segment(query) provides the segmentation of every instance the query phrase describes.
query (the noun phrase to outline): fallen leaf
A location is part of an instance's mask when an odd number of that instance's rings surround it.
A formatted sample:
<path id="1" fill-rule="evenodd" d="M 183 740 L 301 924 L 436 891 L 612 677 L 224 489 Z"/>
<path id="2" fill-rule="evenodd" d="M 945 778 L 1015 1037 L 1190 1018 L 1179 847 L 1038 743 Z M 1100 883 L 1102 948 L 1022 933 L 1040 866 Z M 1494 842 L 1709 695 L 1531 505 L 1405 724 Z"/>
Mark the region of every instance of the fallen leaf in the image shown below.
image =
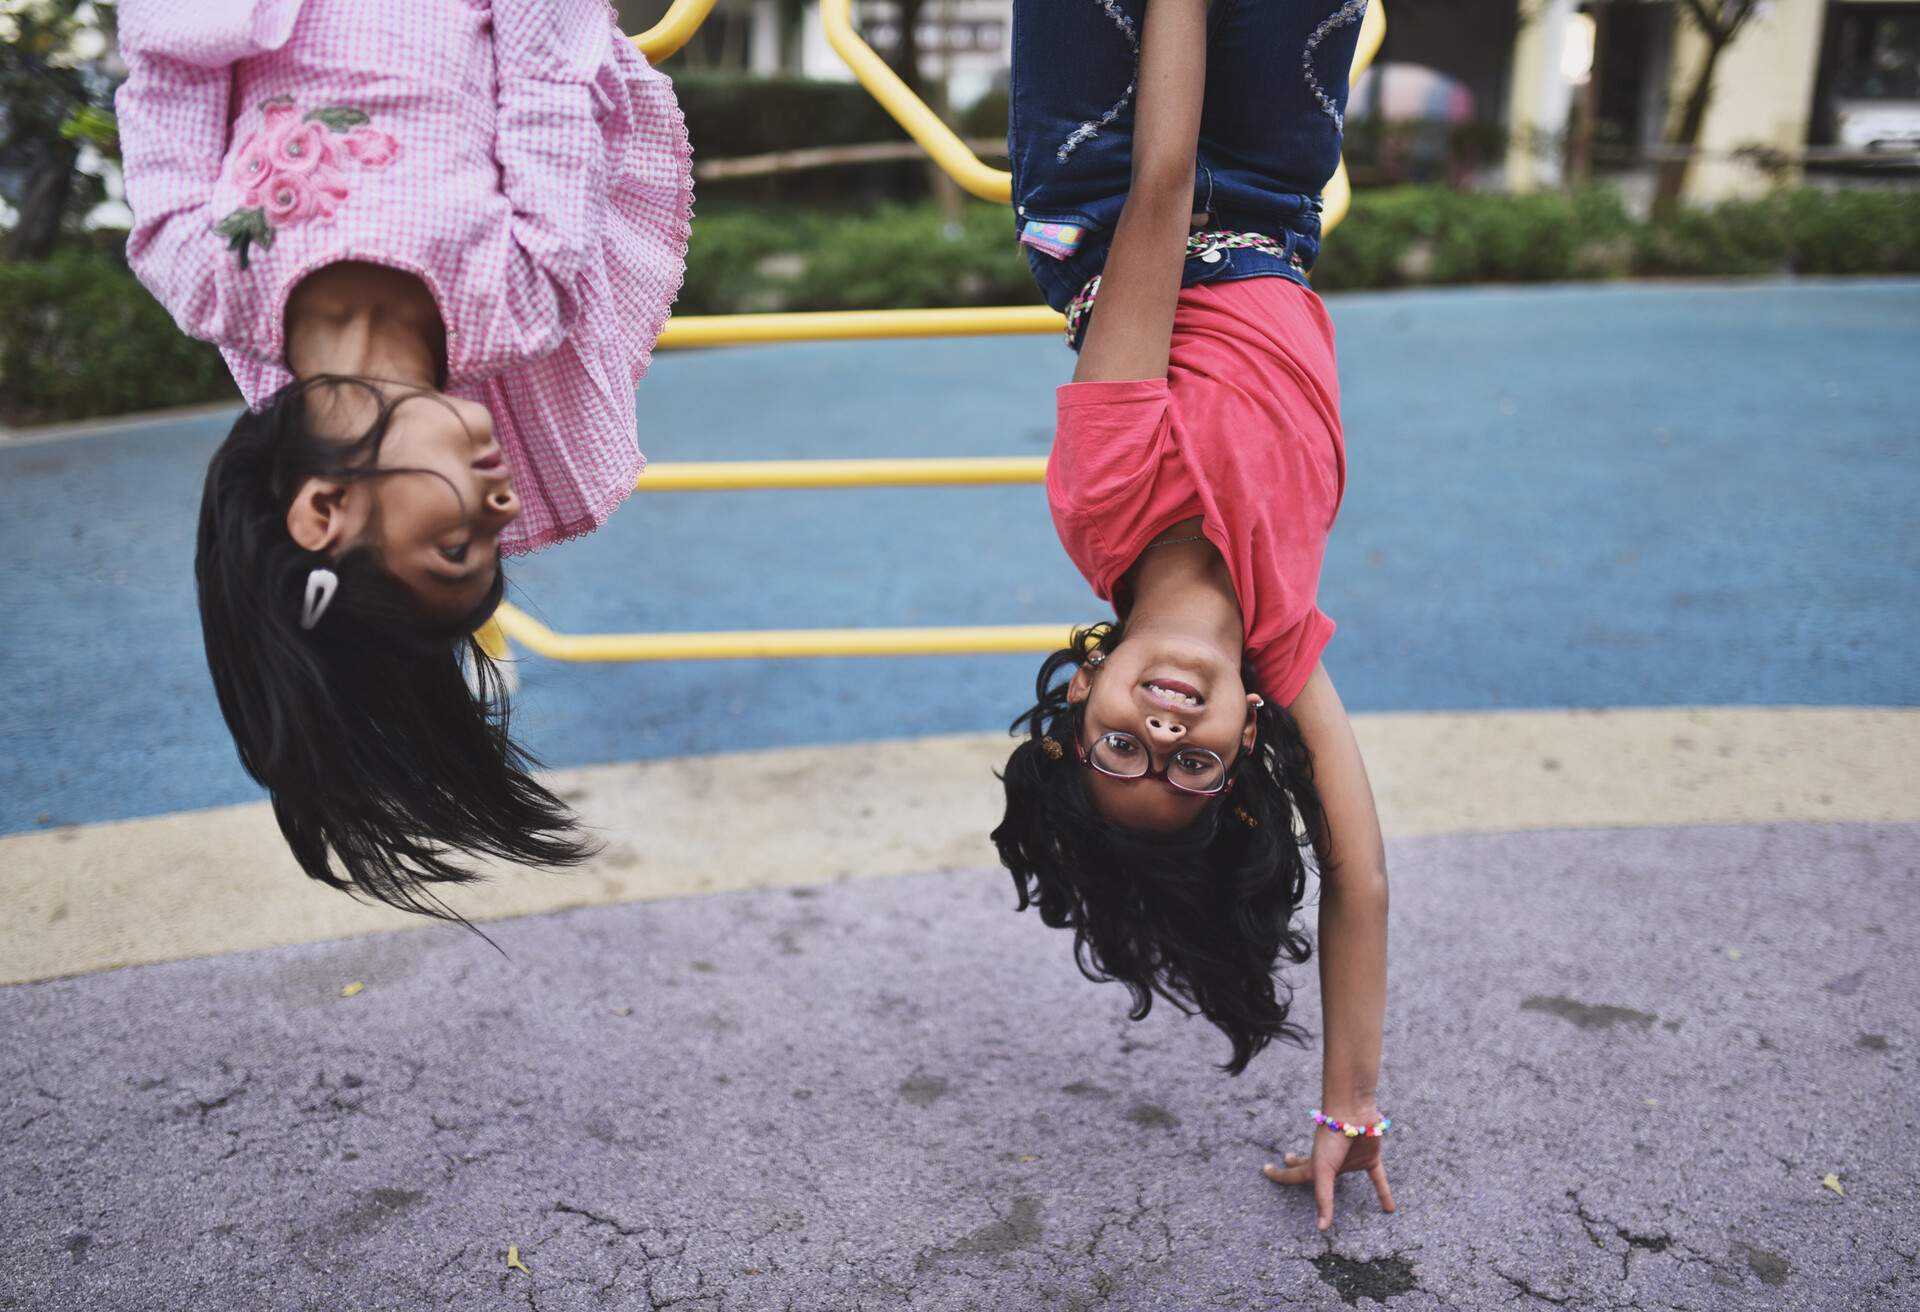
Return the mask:
<path id="1" fill-rule="evenodd" d="M 1022 1163 L 1031 1163 L 1039 1160 L 1038 1156 L 1033 1154 L 1023 1154 L 1019 1156 L 1018 1161 Z"/>
<path id="2" fill-rule="evenodd" d="M 350 998 L 361 992 L 365 986 L 363 981 L 353 981 L 340 990 L 340 996 L 344 998 Z"/>
<path id="3" fill-rule="evenodd" d="M 612 1014 L 618 1017 L 627 1017 L 631 1015 L 633 1010 L 629 1005 L 610 1008 Z"/>
<path id="4" fill-rule="evenodd" d="M 1643 1103 L 1649 1107 L 1659 1107 L 1659 1100 L 1651 1098 L 1643 1098 Z"/>
<path id="5" fill-rule="evenodd" d="M 1845 1197 L 1845 1189 L 1836 1173 L 1828 1173 L 1822 1180 L 1822 1186 L 1838 1196 Z"/>
<path id="6" fill-rule="evenodd" d="M 530 1270 L 521 1261 L 517 1244 L 509 1245 L 507 1254 L 506 1265 L 509 1270 L 516 1270 L 531 1275 Z"/>
<path id="7" fill-rule="evenodd" d="M 1735 948 L 1729 948 L 1725 950 L 1725 954 L 1730 961 L 1740 961 L 1743 956 L 1742 950 Z"/>

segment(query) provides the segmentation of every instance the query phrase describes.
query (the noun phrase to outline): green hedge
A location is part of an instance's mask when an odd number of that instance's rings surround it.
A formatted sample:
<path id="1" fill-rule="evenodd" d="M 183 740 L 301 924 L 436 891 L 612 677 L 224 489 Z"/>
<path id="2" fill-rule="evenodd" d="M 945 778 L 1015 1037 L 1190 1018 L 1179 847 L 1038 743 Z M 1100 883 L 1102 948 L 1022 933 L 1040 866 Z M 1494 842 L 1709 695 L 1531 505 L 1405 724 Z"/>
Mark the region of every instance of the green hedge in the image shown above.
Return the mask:
<path id="1" fill-rule="evenodd" d="M 1889 191 L 1799 192 L 1684 212 L 1668 222 L 1635 221 L 1610 191 L 1519 197 L 1407 188 L 1359 193 L 1347 220 L 1329 239 L 1313 280 L 1324 291 L 1456 283 L 1654 276 L 1920 273 L 1920 195 Z M 1031 303 L 1037 299 L 1004 208 L 968 201 L 951 231 L 930 203 L 851 211 L 703 206 L 696 225 L 680 313 Z M 112 255 L 75 250 L 40 265 L 0 265 L 0 421 L 17 423 L 84 417 L 233 397 L 217 351 L 182 337 L 162 310 Z"/>
<path id="2" fill-rule="evenodd" d="M 1322 291 L 1491 282 L 1521 282 L 1621 277 L 1920 272 L 1920 195 L 1896 192 L 1793 192 L 1757 202 L 1732 202 L 1651 224 L 1633 219 L 1613 191 L 1514 196 L 1407 188 L 1357 194 L 1351 214 L 1326 242 L 1313 282 Z M 958 233 L 945 232 L 930 205 L 902 206 L 857 214 L 742 209 L 703 214 L 696 222 L 682 313 L 1030 302 L 1037 299 L 1001 208 L 968 202 Z"/>
<path id="3" fill-rule="evenodd" d="M 708 314 L 776 310 L 865 309 L 997 304 L 1038 301 L 1024 258 L 1013 243 L 1011 219 L 1001 207 L 968 202 L 957 229 L 948 231 L 933 205 L 897 205 L 853 214 L 745 209 L 697 217 L 686 282 L 676 309 L 681 314 Z"/>
<path id="4" fill-rule="evenodd" d="M 1738 201 L 1682 212 L 1668 221 L 1642 222 L 1631 218 L 1613 191 L 1523 196 L 1459 193 L 1432 187 L 1357 193 L 1350 216 L 1329 238 L 1314 276 L 1321 290 L 1504 281 L 1535 281 L 1627 276 L 1815 275 L 1920 272 L 1920 194 L 1890 191 L 1794 191 L 1757 201 Z"/>
<path id="5" fill-rule="evenodd" d="M 168 314 L 116 259 L 76 249 L 39 263 L 0 264 L 0 421 L 14 424 L 78 419 L 239 397 L 217 349 L 179 333 Z"/>

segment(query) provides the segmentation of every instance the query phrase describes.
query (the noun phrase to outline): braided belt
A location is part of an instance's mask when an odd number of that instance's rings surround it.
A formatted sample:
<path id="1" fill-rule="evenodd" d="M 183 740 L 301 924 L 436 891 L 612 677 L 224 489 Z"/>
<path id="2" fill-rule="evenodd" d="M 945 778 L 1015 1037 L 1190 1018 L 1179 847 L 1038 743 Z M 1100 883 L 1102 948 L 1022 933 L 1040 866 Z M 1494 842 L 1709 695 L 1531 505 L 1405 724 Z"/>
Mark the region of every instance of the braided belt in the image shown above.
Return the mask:
<path id="1" fill-rule="evenodd" d="M 1220 230 L 1205 230 L 1188 234 L 1186 257 L 1206 259 L 1211 253 L 1217 262 L 1220 252 L 1235 249 L 1253 249 L 1283 259 L 1289 259 L 1295 269 L 1302 267 L 1298 255 L 1288 257 L 1283 244 L 1263 234 Z M 1066 340 L 1070 347 L 1075 343 L 1097 297 L 1103 276 L 1095 274 L 1075 296 L 1066 310 Z"/>

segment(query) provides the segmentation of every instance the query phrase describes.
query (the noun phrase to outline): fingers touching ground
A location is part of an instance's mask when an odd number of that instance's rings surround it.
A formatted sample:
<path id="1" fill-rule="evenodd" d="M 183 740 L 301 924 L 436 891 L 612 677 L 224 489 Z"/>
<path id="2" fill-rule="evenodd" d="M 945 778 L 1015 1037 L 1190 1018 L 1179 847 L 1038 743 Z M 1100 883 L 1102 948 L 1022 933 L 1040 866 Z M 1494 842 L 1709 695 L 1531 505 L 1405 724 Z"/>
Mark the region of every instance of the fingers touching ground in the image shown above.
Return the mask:
<path id="1" fill-rule="evenodd" d="M 1396 1210 L 1395 1205 L 1382 1162 L 1376 1161 L 1367 1172 L 1374 1184 L 1384 1212 L 1391 1213 Z"/>
<path id="2" fill-rule="evenodd" d="M 1313 1185 L 1315 1196 L 1317 1229 L 1324 1231 L 1330 1228 L 1333 1216 L 1334 1182 L 1339 1171 L 1330 1162 L 1317 1171 L 1311 1157 L 1287 1152 L 1279 1165 L 1268 1163 L 1263 1168 L 1263 1174 L 1274 1183 L 1286 1185 Z M 1383 1210 L 1390 1213 L 1396 1210 L 1383 1162 L 1377 1161 L 1364 1169 L 1374 1186 Z"/>
<path id="3" fill-rule="evenodd" d="M 1263 1173 L 1273 1182 L 1283 1184 L 1301 1184 L 1308 1183 L 1312 1180 L 1310 1160 L 1302 1155 L 1288 1153 L 1283 1156 L 1284 1167 L 1268 1163 L 1263 1168 Z"/>

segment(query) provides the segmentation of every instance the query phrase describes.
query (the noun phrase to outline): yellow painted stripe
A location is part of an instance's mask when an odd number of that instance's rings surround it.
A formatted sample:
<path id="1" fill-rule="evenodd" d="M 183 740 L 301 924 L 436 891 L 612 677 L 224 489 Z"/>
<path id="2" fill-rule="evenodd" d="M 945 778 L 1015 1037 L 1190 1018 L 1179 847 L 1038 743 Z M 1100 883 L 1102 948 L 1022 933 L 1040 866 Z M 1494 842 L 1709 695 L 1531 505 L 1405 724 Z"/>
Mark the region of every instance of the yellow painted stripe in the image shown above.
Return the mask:
<path id="1" fill-rule="evenodd" d="M 1920 821 L 1920 710 L 1738 708 L 1371 715 L 1355 717 L 1389 837 L 1530 829 L 1822 821 Z M 986 734 L 668 760 L 558 771 L 554 783 L 604 835 L 606 851 L 584 871 L 563 875 L 512 872 L 449 900 L 475 919 L 494 919 L 567 907 L 995 864 L 987 833 L 998 818 L 1002 797 L 991 771 L 1004 760 L 1008 739 Z M 266 806 L 252 805 L 0 837 L 0 891 L 10 912 L 0 923 L 0 984 L 185 957 L 414 927 L 414 918 L 358 905 L 303 878 L 288 858 Z"/>

